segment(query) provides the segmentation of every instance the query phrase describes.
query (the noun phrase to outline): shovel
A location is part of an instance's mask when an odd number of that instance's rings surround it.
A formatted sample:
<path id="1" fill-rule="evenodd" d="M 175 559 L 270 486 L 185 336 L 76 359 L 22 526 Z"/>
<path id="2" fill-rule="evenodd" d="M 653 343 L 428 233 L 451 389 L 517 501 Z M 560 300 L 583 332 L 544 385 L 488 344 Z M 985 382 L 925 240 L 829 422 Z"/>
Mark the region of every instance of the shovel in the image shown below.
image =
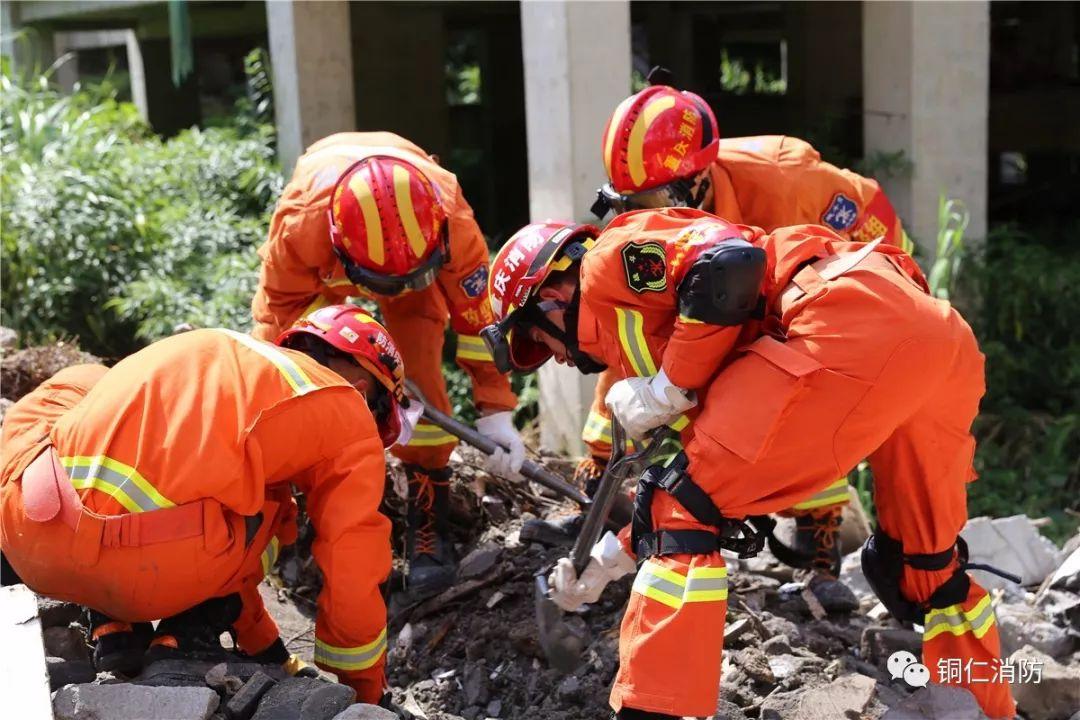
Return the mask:
<path id="1" fill-rule="evenodd" d="M 634 471 L 643 469 L 667 439 L 674 436 L 674 430 L 664 427 L 655 432 L 646 447 L 629 455 L 625 454 L 625 434 L 618 420 L 612 417 L 612 448 L 610 458 L 569 556 L 577 577 L 581 576 L 589 562 L 591 549 L 600 538 L 616 499 L 622 495 L 623 480 Z M 566 621 L 563 610 L 551 599 L 548 575 L 552 568 L 548 566 L 535 576 L 534 584 L 536 617 L 539 634 L 539 642 L 551 666 L 564 673 L 572 671 L 579 664 L 588 640 L 584 625 L 579 623 L 572 625 Z"/>

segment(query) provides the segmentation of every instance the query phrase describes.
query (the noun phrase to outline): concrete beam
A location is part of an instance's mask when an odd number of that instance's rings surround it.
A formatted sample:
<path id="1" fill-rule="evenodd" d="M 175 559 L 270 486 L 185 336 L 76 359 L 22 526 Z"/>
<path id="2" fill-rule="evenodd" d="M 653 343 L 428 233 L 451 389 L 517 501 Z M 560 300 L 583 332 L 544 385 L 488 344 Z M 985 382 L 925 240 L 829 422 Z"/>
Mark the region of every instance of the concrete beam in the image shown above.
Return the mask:
<path id="1" fill-rule="evenodd" d="M 936 242 L 938 197 L 943 193 L 964 201 L 971 216 L 966 236 L 976 241 L 986 236 L 987 220 L 990 8 L 987 0 L 967 2 L 867 2 L 863 4 L 863 55 L 864 123 L 866 152 L 904 150 L 914 169 L 908 177 L 884 179 L 883 184 L 913 238 L 932 258 Z"/>
<path id="2" fill-rule="evenodd" d="M 548 219 L 587 220 L 596 189 L 605 181 L 600 146 L 604 126 L 617 104 L 629 94 L 631 65 L 629 1 L 620 0 L 611 2 L 523 2 L 521 8 L 522 37 L 525 79 L 530 211 L 533 222 Z M 581 376 L 577 371 L 548 363 L 539 371 L 541 443 L 554 450 L 575 453 L 583 450 L 580 434 L 595 385 L 595 377 Z"/>
<path id="3" fill-rule="evenodd" d="M 279 154 L 286 173 L 290 173 L 295 161 L 307 146 L 326 135 L 355 128 L 355 84 L 352 59 L 349 3 L 342 0 L 331 0 L 324 2 L 301 2 L 297 0 L 282 0 L 266 3 L 270 51 L 272 64 Z"/>

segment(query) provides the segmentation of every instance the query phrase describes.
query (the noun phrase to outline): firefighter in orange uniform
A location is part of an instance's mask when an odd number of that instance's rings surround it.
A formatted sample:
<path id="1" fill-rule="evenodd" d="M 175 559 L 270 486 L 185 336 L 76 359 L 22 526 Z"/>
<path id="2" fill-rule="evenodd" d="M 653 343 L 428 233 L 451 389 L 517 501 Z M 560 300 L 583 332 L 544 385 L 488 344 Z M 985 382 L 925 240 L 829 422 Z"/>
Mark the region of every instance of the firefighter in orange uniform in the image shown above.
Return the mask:
<path id="1" fill-rule="evenodd" d="M 256 588 L 283 546 L 296 540 L 296 509 L 289 486 L 303 490 L 316 535 L 313 552 L 325 579 L 316 617 L 315 662 L 355 689 L 360 702 L 379 703 L 385 691 L 386 613 L 380 587 L 391 570 L 390 521 L 378 512 L 385 476 L 384 447 L 407 440 L 421 407 L 403 396 L 403 362 L 388 333 L 369 315 L 352 306 L 326 307 L 282 334 L 276 346 L 230 330 L 201 329 L 159 341 L 113 366 L 82 365 L 64 369 L 13 406 L 5 419 L 0 497 L 3 555 L 25 583 L 40 594 L 85 605 L 95 611 L 96 660 L 100 668 L 137 673 L 151 632 L 148 622 L 162 617 L 149 653 L 220 651 L 219 633 L 231 627 L 241 650 L 265 662 L 280 662 L 293 674 L 305 666 L 287 652 Z"/>
<path id="2" fill-rule="evenodd" d="M 410 376 L 429 403 L 446 413 L 451 411 L 442 369 L 443 334 L 448 319 L 457 336 L 456 362 L 471 376 L 474 402 L 481 415 L 476 429 L 509 450 L 497 452 L 488 459 L 488 470 L 497 475 L 514 478 L 524 459 L 526 449 L 511 420 L 516 401 L 507 379 L 495 370 L 478 332 L 492 320 L 486 285 L 489 266 L 488 248 L 454 175 L 412 143 L 388 132 L 334 134 L 312 145 L 300 159 L 273 215 L 268 241 L 258 250 L 264 262 L 253 307 L 255 337 L 270 341 L 295 320 L 315 308 L 356 296 L 376 300 L 387 327 L 400 346 Z M 408 481 L 408 583 L 414 594 L 427 595 L 448 587 L 454 579 L 454 561 L 447 525 L 450 471 L 447 465 L 457 439 L 439 428 L 422 420 L 409 444 L 393 450 L 404 462 Z"/>
<path id="3" fill-rule="evenodd" d="M 866 456 L 873 468 L 879 527 L 863 550 L 864 573 L 895 618 L 924 625 L 923 661 L 935 678 L 940 658 L 969 658 L 990 669 L 999 657 L 998 633 L 988 593 L 965 572 L 968 551 L 957 535 L 966 518 L 966 484 L 973 479 L 971 426 L 984 390 L 983 359 L 969 326 L 946 302 L 932 298 L 914 260 L 893 245 L 852 243 L 824 227 L 802 225 L 766 234 L 756 227 L 737 226 L 695 209 L 673 208 L 623 213 L 599 235 L 590 225 L 531 225 L 514 236 L 492 262 L 492 304 L 499 321 L 483 333 L 500 367 L 531 371 L 553 356 L 566 364 L 616 368 L 624 378 L 613 385 L 605 401 L 632 438 L 664 425 L 680 430 L 683 449 L 645 472 L 638 483 L 634 522 L 617 538 L 609 534 L 598 543 L 580 579 L 567 558 L 559 561 L 551 578 L 554 600 L 569 610 L 597 599 L 606 583 L 638 568 L 622 627 L 619 669 L 610 698 L 618 718 L 649 719 L 712 715 L 717 704 L 728 579 L 720 548 L 752 555 L 763 540 L 743 519 L 793 506 L 821 491 Z M 1009 685 L 988 675 L 965 683 L 991 718 L 1013 717 Z"/>
<path id="4" fill-rule="evenodd" d="M 877 182 L 822 161 L 817 151 L 805 141 L 783 135 L 720 139 L 718 124 L 708 104 L 697 94 L 679 91 L 667 85 L 654 85 L 624 100 L 611 116 L 602 139 L 603 159 L 609 182 L 600 189 L 594 211 L 602 218 L 609 210 L 618 213 L 634 209 L 684 206 L 701 208 L 734 223 L 753 225 L 770 232 L 780 227 L 807 223 L 828 226 L 844 239 L 866 242 L 881 238 L 910 252 L 911 246 L 889 201 Z M 796 516 L 795 550 L 812 558 L 811 567 L 831 577 L 838 576 L 840 556 L 837 538 L 842 508 L 848 501 L 846 478 L 840 478 L 820 493 L 783 513 Z M 584 487 L 596 483 L 610 453 L 610 416 L 602 400 L 619 375 L 610 369 L 599 378 L 592 407 L 582 435 L 591 452 L 578 466 L 578 483 Z"/>

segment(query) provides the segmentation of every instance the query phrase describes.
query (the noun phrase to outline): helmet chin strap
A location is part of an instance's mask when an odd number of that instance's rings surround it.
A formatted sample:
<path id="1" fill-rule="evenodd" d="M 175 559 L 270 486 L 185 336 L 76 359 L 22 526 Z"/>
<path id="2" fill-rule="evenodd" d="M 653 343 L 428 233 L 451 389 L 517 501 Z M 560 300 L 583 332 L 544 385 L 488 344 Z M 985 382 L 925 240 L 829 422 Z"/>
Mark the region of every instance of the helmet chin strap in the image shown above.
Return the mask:
<path id="1" fill-rule="evenodd" d="M 575 289 L 570 303 L 557 300 L 544 300 L 536 304 L 527 321 L 563 344 L 575 367 L 584 374 L 600 373 L 608 367 L 580 350 L 577 338 L 577 321 L 580 302 L 580 287 Z M 547 312 L 563 309 L 566 329 L 560 328 L 547 317 Z"/>

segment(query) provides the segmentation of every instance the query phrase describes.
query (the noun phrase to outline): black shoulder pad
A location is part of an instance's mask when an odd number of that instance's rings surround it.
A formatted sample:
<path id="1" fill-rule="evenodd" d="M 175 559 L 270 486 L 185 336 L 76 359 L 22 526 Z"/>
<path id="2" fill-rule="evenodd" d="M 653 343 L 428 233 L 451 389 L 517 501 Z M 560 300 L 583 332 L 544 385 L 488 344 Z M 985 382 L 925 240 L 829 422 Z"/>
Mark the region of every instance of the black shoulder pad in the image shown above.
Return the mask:
<path id="1" fill-rule="evenodd" d="M 740 325 L 750 319 L 761 317 L 761 291 L 767 263 L 766 251 L 740 239 L 733 238 L 721 242 L 701 254 L 693 264 L 678 288 L 680 314 L 694 320 L 713 325 L 730 326 Z"/>

